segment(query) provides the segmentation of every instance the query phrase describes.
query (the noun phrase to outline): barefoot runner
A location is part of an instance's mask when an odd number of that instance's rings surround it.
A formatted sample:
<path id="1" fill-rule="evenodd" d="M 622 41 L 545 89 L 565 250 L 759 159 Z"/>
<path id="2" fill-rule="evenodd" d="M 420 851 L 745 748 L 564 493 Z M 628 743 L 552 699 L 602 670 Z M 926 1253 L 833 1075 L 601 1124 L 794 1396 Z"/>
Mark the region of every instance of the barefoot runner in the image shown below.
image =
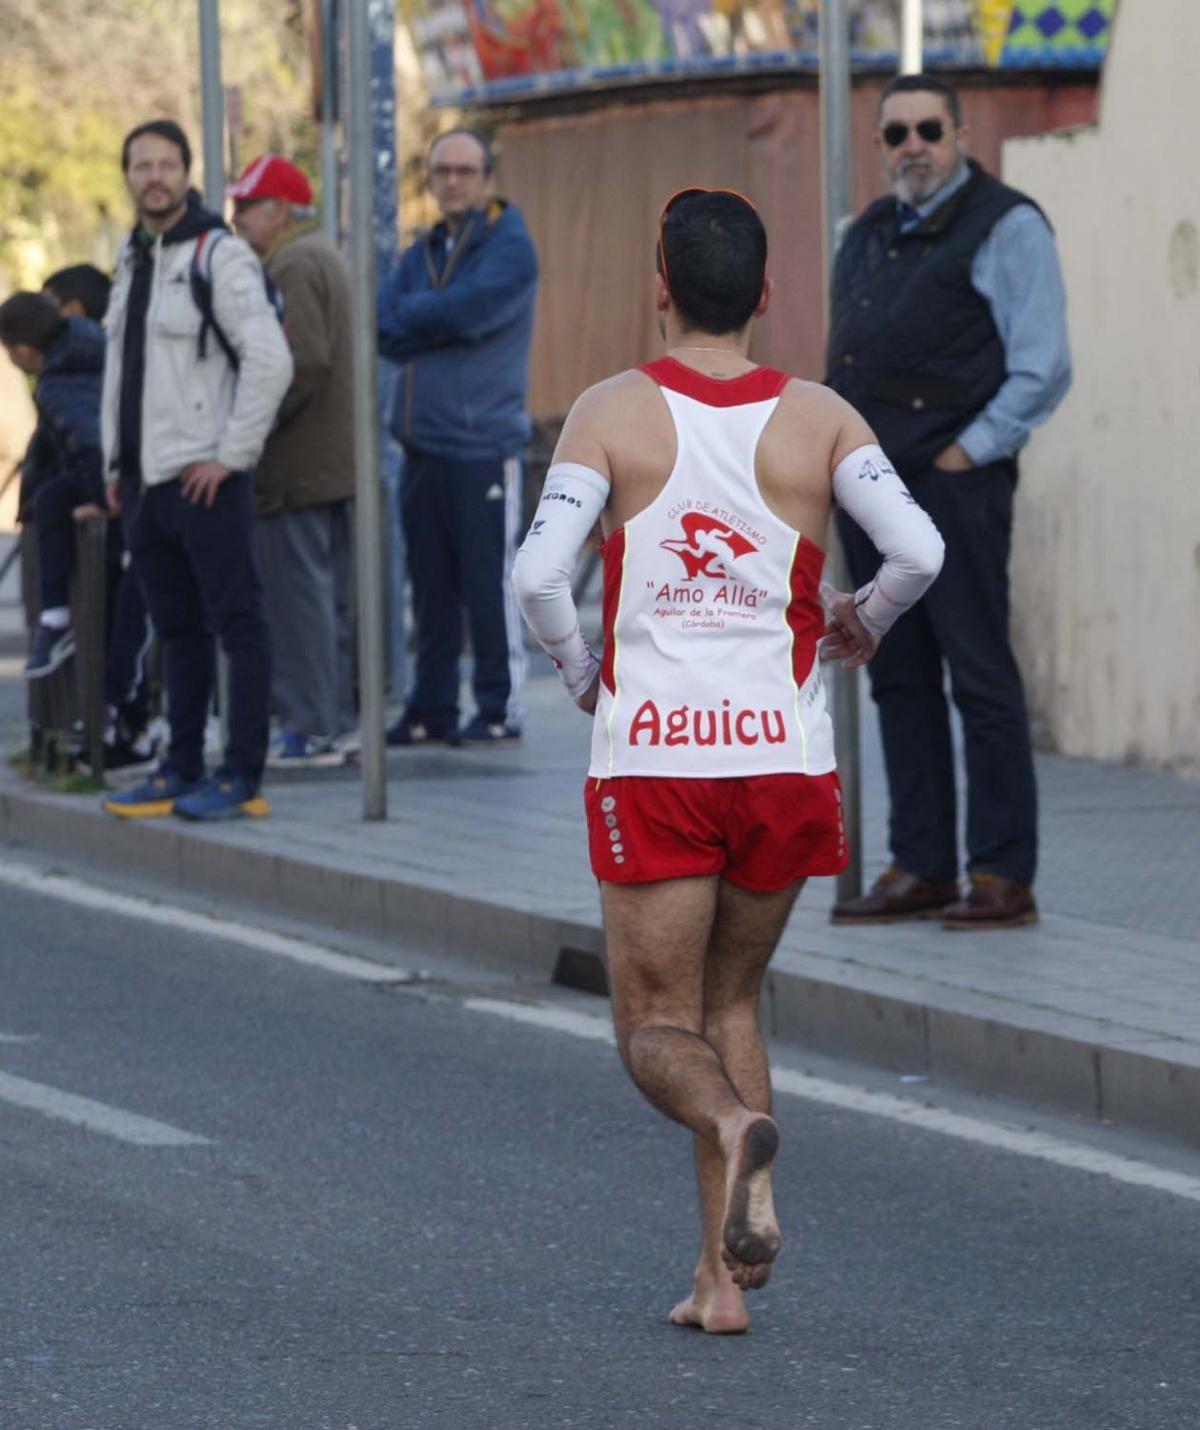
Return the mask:
<path id="1" fill-rule="evenodd" d="M 747 357 L 751 323 L 770 303 L 765 231 L 751 203 L 728 191 L 685 190 L 666 205 L 661 220 L 656 300 L 667 356 L 587 389 L 569 414 L 514 576 L 526 618 L 595 728 L 585 796 L 592 868 L 600 882 L 616 1034 L 622 1060 L 638 1087 L 659 1110 L 693 1130 L 703 1233 L 692 1293 L 670 1313 L 673 1323 L 726 1333 L 748 1329 L 743 1292 L 765 1285 L 780 1244 L 770 1176 L 779 1141 L 756 1010 L 762 978 L 805 877 L 837 874 L 847 859 L 830 722 L 817 654 L 857 668 L 871 658 L 883 633 L 927 588 L 941 567 L 942 539 L 902 484 L 859 415 L 832 391 L 753 364 Z M 819 596 L 826 532 L 835 499 L 871 536 L 884 559 L 876 578 L 854 596 L 826 590 L 831 619 L 826 627 Z M 604 655 L 599 661 L 581 637 L 569 582 L 577 556 L 597 518 L 603 522 Z"/>

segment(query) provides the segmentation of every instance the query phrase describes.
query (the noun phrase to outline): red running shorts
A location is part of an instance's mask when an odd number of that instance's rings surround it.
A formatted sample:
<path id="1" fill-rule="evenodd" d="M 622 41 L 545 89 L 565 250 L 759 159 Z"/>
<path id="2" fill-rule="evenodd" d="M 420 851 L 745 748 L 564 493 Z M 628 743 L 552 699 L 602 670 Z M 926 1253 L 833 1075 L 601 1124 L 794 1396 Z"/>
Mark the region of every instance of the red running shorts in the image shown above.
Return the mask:
<path id="1" fill-rule="evenodd" d="M 588 778 L 584 791 L 592 871 L 599 881 L 633 883 L 718 874 L 740 887 L 759 892 L 777 892 L 801 878 L 839 874 L 848 860 L 839 777 L 833 772 L 816 776 L 781 774 L 739 778 L 666 778 L 650 777 Z"/>

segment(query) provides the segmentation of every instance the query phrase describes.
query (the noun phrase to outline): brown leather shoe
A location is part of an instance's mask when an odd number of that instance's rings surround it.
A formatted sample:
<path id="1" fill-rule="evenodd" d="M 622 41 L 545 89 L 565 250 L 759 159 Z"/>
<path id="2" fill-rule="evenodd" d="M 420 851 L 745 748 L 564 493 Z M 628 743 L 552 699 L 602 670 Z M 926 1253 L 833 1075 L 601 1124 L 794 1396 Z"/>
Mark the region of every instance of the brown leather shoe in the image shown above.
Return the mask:
<path id="1" fill-rule="evenodd" d="M 943 911 L 943 927 L 952 930 L 991 929 L 1022 926 L 1037 922 L 1038 912 L 1030 886 L 997 874 L 980 873 L 970 875 L 970 889 L 966 898 L 952 904 Z"/>
<path id="2" fill-rule="evenodd" d="M 929 881 L 892 866 L 879 876 L 868 893 L 836 904 L 831 913 L 831 922 L 835 924 L 879 924 L 910 920 L 940 918 L 945 908 L 959 897 L 960 889 L 956 881 Z"/>

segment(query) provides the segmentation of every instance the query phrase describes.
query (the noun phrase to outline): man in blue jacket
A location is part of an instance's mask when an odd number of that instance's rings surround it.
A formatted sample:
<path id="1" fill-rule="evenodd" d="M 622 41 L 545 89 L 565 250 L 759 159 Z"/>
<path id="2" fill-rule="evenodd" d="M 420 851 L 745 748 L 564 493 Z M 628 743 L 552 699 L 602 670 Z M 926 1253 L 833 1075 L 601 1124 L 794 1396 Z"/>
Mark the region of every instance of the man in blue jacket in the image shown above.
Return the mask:
<path id="1" fill-rule="evenodd" d="M 380 293 L 378 311 L 379 351 L 403 366 L 391 419 L 392 432 L 405 451 L 401 509 L 417 633 L 416 673 L 403 716 L 388 732 L 389 745 L 513 741 L 521 736 L 520 690 L 526 663 L 521 623 L 509 576 L 521 521 L 521 452 L 530 436 L 525 404 L 537 277 L 537 254 L 518 209 L 495 196 L 492 156 L 483 137 L 459 128 L 436 139 L 428 156 L 428 183 L 443 216 L 427 235 L 406 250 Z M 465 609 L 474 657 L 473 688 L 478 712 L 459 730 L 459 666 Z"/>

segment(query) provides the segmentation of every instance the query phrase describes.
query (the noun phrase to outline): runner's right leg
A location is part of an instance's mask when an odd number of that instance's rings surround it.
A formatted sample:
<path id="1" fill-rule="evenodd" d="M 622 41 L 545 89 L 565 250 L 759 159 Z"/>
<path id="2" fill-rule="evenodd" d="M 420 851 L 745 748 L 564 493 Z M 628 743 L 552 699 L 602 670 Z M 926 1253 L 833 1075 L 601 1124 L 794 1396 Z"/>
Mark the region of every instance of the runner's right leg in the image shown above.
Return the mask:
<path id="1" fill-rule="evenodd" d="M 704 1002 L 704 1037 L 715 1049 L 742 1101 L 753 1111 L 770 1111 L 769 1065 L 758 1027 L 758 1004 L 762 979 L 803 881 L 777 893 L 755 893 L 723 881 L 719 885 L 718 903 L 706 963 Z M 700 1325 L 704 1330 L 728 1332 L 747 1329 L 749 1322 L 739 1284 L 735 1280 L 725 1239 L 729 1193 L 726 1160 L 700 1136 L 694 1140 L 703 1230 L 702 1243 L 691 1295 L 675 1308 L 670 1318 L 678 1324 Z"/>
<path id="2" fill-rule="evenodd" d="M 687 1125 L 717 1153 L 725 1170 L 725 1238 L 735 1247 L 733 1277 L 745 1290 L 765 1284 L 779 1240 L 770 1204 L 769 1169 L 779 1137 L 772 1119 L 746 1106 L 716 1050 L 704 1037 L 706 962 L 718 904 L 718 878 L 709 876 L 627 885 L 601 884 L 617 1043 L 624 1062 L 642 1093 L 668 1116 Z"/>

